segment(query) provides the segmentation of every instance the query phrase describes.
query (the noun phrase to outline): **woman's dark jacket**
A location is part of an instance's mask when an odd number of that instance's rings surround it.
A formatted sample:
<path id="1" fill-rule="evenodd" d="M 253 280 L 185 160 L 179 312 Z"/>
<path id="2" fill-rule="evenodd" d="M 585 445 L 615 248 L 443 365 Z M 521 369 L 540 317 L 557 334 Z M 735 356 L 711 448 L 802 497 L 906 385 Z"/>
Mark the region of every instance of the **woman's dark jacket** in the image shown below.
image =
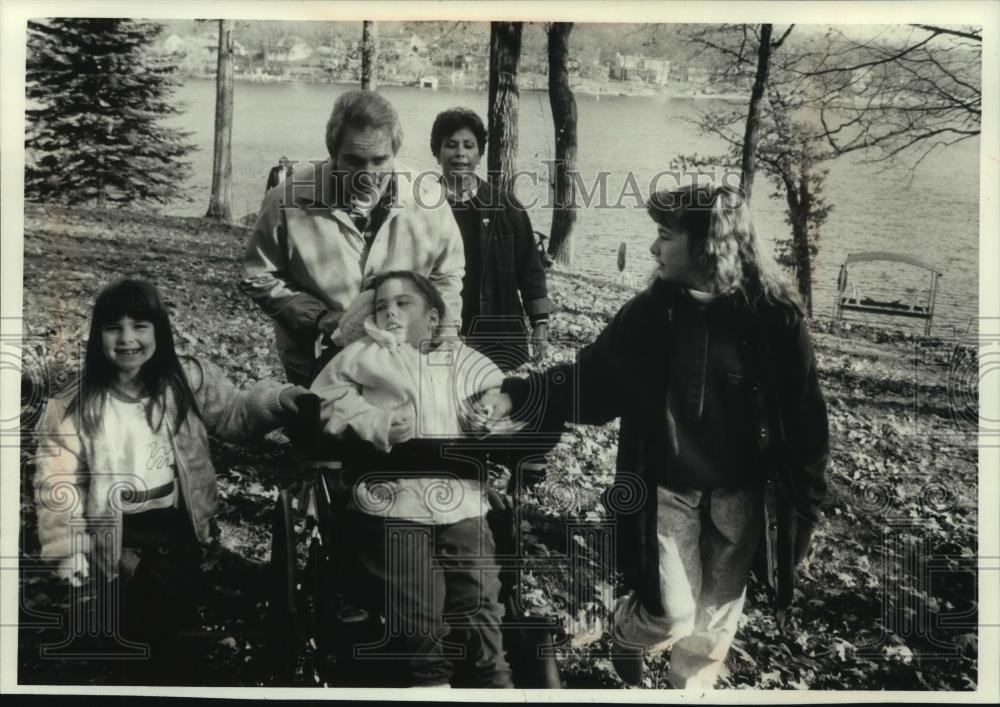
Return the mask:
<path id="1" fill-rule="evenodd" d="M 667 385 L 671 348 L 671 313 L 681 293 L 674 287 L 658 282 L 626 303 L 593 343 L 581 350 L 575 363 L 559 365 L 528 379 L 507 378 L 503 388 L 512 398 L 516 418 L 529 420 L 531 429 L 554 434 L 563 429 L 563 423 L 603 424 L 620 417 L 616 481 L 605 493 L 604 501 L 615 520 L 617 568 L 648 609 L 662 615 L 656 530 L 656 487 L 664 475 L 668 440 L 672 432 L 667 411 Z M 737 327 L 744 366 L 743 396 L 746 424 L 752 426 L 759 451 L 747 466 L 753 482 L 766 484 L 772 500 L 769 532 L 761 546 L 779 577 L 794 577 L 795 537 L 810 532 L 826 489 L 825 470 L 828 454 L 828 427 L 825 405 L 818 384 L 811 340 L 801 315 L 792 306 L 762 305 L 753 310 L 744 298 L 732 297 L 726 306 L 731 308 L 732 326 Z M 776 597 L 780 607 L 789 603 L 792 589 L 786 581 Z"/>
<path id="2" fill-rule="evenodd" d="M 478 307 L 473 307 L 479 318 L 476 322 L 463 322 L 469 335 L 508 338 L 519 343 L 522 350 L 526 337 L 524 318 L 526 314 L 532 324 L 547 319 L 551 308 L 547 293 L 546 274 L 527 212 L 512 194 L 504 190 L 498 190 L 484 180 L 480 180 L 476 194 L 470 201 L 452 206 L 453 210 L 472 207 L 480 213 L 474 222 L 478 228 L 479 247 L 482 271 Z M 477 295 L 463 292 L 463 298 Z M 472 235 L 463 232 L 463 240 Z"/>

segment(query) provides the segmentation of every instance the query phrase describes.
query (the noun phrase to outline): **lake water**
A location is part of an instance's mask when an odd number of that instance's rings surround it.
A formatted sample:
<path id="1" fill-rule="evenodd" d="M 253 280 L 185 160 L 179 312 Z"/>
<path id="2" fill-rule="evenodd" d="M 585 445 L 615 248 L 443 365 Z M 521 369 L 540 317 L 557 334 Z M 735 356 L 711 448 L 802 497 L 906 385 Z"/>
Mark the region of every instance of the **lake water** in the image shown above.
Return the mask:
<path id="1" fill-rule="evenodd" d="M 815 278 L 815 314 L 832 315 L 839 267 L 847 253 L 876 250 L 904 252 L 924 259 L 941 271 L 934 330 L 944 334 L 952 326 L 961 332 L 978 311 L 979 253 L 979 140 L 970 140 L 936 153 L 911 173 L 904 168 L 866 165 L 852 155 L 831 163 L 823 196 L 833 208 L 821 231 Z M 574 270 L 591 275 L 615 278 L 618 245 L 628 243 L 628 271 L 642 282 L 650 270 L 649 245 L 655 233 L 651 220 L 637 204 L 625 177 L 631 171 L 643 199 L 655 174 L 667 169 L 677 154 L 719 154 L 722 142 L 700 134 L 690 119 L 714 104 L 703 100 L 636 97 L 578 97 L 578 168 L 588 186 L 602 170 L 610 173 L 607 191 L 613 203 L 623 191 L 622 208 L 592 208 L 580 210 L 575 229 Z M 296 161 L 325 158 L 324 130 L 333 102 L 347 86 L 298 83 L 262 84 L 236 82 L 233 133 L 234 217 L 258 210 L 268 171 L 282 154 Z M 394 104 L 403 122 L 404 138 L 398 161 L 415 170 L 431 170 L 437 167 L 429 147 L 430 128 L 438 111 L 464 105 L 486 116 L 486 92 L 385 87 L 382 92 Z M 537 203 L 530 211 L 535 228 L 547 233 L 551 218 L 546 208 L 547 170 L 543 163 L 554 158 L 552 119 L 546 92 L 525 92 L 521 94 L 518 170 L 540 170 L 537 188 L 526 178 L 519 181 L 517 192 L 522 201 Z M 177 98 L 187 104 L 186 112 L 171 121 L 186 130 L 199 150 L 190 157 L 195 171 L 189 182 L 196 200 L 170 204 L 165 213 L 200 216 L 207 208 L 211 179 L 215 81 L 191 80 L 179 89 Z M 926 288 L 926 273 L 912 268 L 871 264 L 857 268 L 857 280 L 863 294 L 907 301 Z M 790 237 L 784 201 L 761 173 L 756 179 L 754 213 L 758 229 L 768 242 Z M 920 327 L 895 318 L 888 323 L 916 330 Z"/>

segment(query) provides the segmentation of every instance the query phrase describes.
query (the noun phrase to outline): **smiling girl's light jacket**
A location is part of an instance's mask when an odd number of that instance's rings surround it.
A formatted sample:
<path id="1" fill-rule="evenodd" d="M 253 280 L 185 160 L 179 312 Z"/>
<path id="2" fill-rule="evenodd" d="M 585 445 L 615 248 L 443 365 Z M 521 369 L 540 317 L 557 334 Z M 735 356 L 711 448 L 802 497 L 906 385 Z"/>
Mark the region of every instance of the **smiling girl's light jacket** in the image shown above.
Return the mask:
<path id="1" fill-rule="evenodd" d="M 398 344 L 391 333 L 378 329 L 371 315 L 364 320 L 365 336 L 347 345 L 318 375 L 311 390 L 321 398 L 321 417 L 326 433 L 340 435 L 349 429 L 382 451 L 392 451 L 388 439 L 392 418 L 396 412 L 409 412 L 414 420 L 414 436 L 420 438 L 455 438 L 463 435 L 463 420 L 467 412 L 464 404 L 470 397 L 501 385 L 505 376 L 486 356 L 467 346 L 423 353 L 408 343 Z M 440 525 L 482 515 L 485 510 L 483 485 L 480 481 L 441 477 L 392 479 L 370 484 L 361 481 L 354 489 L 353 507 L 368 514 Z"/>
<path id="2" fill-rule="evenodd" d="M 34 485 L 41 556 L 46 559 L 61 559 L 77 553 L 91 554 L 91 561 L 106 577 L 115 577 L 121 553 L 123 504 L 122 492 L 135 490 L 137 477 L 113 472 L 112 450 L 105 447 L 108 435 L 85 435 L 77 413 L 66 414 L 76 392 L 75 387 L 50 399 L 36 430 L 38 445 Z M 248 442 L 279 426 L 283 416 L 279 395 L 288 385 L 264 380 L 245 390 L 239 390 L 216 365 L 206 360 L 182 357 L 181 361 L 200 414 L 190 410 L 179 430 L 173 430 L 178 408 L 171 389 L 167 388 L 161 402 L 167 415 L 164 424 L 176 463 L 176 478 L 195 537 L 203 544 L 209 541 L 209 523 L 217 508 L 217 484 L 209 448 L 209 435 L 231 442 Z"/>

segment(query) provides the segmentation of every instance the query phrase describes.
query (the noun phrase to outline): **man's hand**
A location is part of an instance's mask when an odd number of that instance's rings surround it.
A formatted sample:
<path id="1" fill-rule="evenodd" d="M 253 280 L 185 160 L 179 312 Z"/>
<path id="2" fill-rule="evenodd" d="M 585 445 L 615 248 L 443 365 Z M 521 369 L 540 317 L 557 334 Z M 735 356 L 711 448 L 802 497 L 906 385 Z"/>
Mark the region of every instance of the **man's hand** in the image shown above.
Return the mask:
<path id="1" fill-rule="evenodd" d="M 532 359 L 535 363 L 539 363 L 543 359 L 548 347 L 548 327 L 547 323 L 538 323 L 533 328 L 530 339 L 532 354 Z"/>
<path id="2" fill-rule="evenodd" d="M 414 436 L 414 421 L 411 412 L 397 412 L 392 415 L 388 436 L 388 444 L 394 445 L 409 441 Z"/>
<path id="3" fill-rule="evenodd" d="M 73 586 L 78 587 L 82 585 L 84 580 L 89 577 L 89 562 L 85 554 L 81 553 L 77 553 L 60 561 L 56 571 L 58 577 Z"/>
<path id="4" fill-rule="evenodd" d="M 339 325 L 344 312 L 326 311 L 317 321 L 317 327 L 320 332 L 328 335 L 332 335 Z"/>

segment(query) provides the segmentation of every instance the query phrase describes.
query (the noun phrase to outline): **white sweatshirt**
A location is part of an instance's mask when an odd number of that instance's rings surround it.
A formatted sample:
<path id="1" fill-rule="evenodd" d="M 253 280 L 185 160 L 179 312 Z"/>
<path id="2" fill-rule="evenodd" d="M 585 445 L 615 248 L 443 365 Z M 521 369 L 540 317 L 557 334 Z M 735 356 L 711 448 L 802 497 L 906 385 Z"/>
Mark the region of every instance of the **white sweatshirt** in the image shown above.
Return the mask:
<path id="1" fill-rule="evenodd" d="M 454 349 L 422 353 L 409 344 L 398 344 L 390 333 L 377 328 L 370 315 L 364 322 L 366 336 L 349 344 L 319 373 L 312 386 L 312 391 L 322 398 L 321 415 L 326 433 L 340 435 L 349 427 L 360 437 L 386 452 L 391 450 L 388 438 L 391 421 L 395 412 L 409 410 L 415 422 L 414 436 L 418 438 L 455 438 L 463 435 L 463 419 L 467 413 L 466 402 L 470 397 L 501 385 L 504 375 L 490 359 L 469 347 L 462 345 Z M 478 481 L 442 477 L 393 479 L 372 484 L 359 483 L 355 491 L 354 506 L 363 512 L 384 517 L 401 518 L 434 524 L 447 524 L 482 515 L 486 510 L 483 485 Z"/>

